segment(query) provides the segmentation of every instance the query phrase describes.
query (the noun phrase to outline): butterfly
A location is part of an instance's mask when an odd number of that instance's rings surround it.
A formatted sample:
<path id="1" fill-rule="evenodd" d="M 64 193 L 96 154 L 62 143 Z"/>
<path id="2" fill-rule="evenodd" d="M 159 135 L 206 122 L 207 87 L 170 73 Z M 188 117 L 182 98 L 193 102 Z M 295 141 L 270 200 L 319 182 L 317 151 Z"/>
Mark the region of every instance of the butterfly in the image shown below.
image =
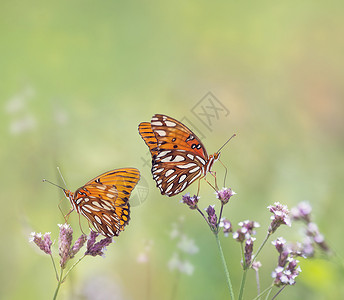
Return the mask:
<path id="1" fill-rule="evenodd" d="M 141 136 L 149 148 L 152 158 L 152 174 L 157 186 L 163 195 L 172 196 L 176 195 L 184 190 L 197 179 L 200 179 L 210 172 L 214 162 L 219 159 L 220 153 L 219 151 L 209 156 L 204 146 L 198 137 L 186 126 L 177 120 L 165 115 L 160 114 L 156 114 L 152 117 L 151 122 L 144 122 L 140 123 L 138 129 Z"/>
<path id="2" fill-rule="evenodd" d="M 129 222 L 130 218 L 130 209 L 129 198 L 132 191 L 140 179 L 140 172 L 135 168 L 124 168 L 122 169 L 117 169 L 106 172 L 94 178 L 78 189 L 74 193 L 69 190 L 62 188 L 66 197 L 70 200 L 73 210 L 82 215 L 92 224 L 96 232 L 108 237 L 118 236 L 119 234 Z"/>

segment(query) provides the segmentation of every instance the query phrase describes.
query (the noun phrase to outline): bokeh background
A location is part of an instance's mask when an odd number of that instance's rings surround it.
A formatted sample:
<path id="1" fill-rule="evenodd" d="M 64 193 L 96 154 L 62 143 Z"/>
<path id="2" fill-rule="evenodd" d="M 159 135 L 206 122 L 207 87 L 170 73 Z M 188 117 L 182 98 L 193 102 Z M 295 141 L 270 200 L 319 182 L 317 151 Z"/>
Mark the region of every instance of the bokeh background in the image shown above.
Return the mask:
<path id="1" fill-rule="evenodd" d="M 180 197 L 162 197 L 155 186 L 145 160 L 149 160 L 147 148 L 136 130 L 140 121 L 149 121 L 154 113 L 163 113 L 184 121 L 200 135 L 209 153 L 215 152 L 233 133 L 239 134 L 222 152 L 221 161 L 230 169 L 226 184 L 238 193 L 223 212 L 234 224 L 247 219 L 258 221 L 262 225 L 257 234 L 257 246 L 264 238 L 270 216 L 266 207 L 277 200 L 291 207 L 304 200 L 312 203 L 314 220 L 337 256 L 329 260 L 319 257 L 301 263 L 302 272 L 295 286 L 284 290 L 279 299 L 343 299 L 343 212 L 343 134 L 344 22 L 342 1 L 179 1 L 175 2 L 157 1 L 136 2 L 130 1 L 1 1 L 0 12 L 1 190 L 1 252 L 0 299 L 51 299 L 57 283 L 49 257 L 41 254 L 28 240 L 30 232 L 53 232 L 55 255 L 57 251 L 58 224 L 64 221 L 58 203 L 66 213 L 70 205 L 57 188 L 41 182 L 44 177 L 62 185 L 56 166 L 60 168 L 69 188 L 74 190 L 95 176 L 110 169 L 128 166 L 138 167 L 142 174 L 142 191 L 148 191 L 147 197 L 133 205 L 130 224 L 106 253 L 106 258 L 85 258 L 62 287 L 59 299 L 228 299 L 229 295 L 214 238 L 199 215 L 180 203 Z M 232 239 L 221 236 L 236 295 L 241 279 L 239 244 Z M 269 243 L 260 258 L 263 265 L 260 274 L 262 289 L 271 283 L 271 272 L 276 266 L 277 252 Z M 283 236 L 289 241 L 302 240 L 302 227 L 280 228 L 274 237 Z M 203 181 L 201 189 L 201 208 L 217 203 L 212 189 Z M 245 299 L 254 298 L 256 289 L 253 271 L 248 277 Z M 184 272 L 170 269 L 177 256 L 184 261 Z M 76 213 L 69 218 L 77 237 L 80 232 Z M 225 173 L 219 162 L 215 167 L 220 183 Z M 214 111 L 208 101 L 210 96 L 220 110 Z M 195 183 L 187 191 L 195 194 L 197 187 Z M 210 116 L 210 122 L 201 113 L 204 109 Z"/>

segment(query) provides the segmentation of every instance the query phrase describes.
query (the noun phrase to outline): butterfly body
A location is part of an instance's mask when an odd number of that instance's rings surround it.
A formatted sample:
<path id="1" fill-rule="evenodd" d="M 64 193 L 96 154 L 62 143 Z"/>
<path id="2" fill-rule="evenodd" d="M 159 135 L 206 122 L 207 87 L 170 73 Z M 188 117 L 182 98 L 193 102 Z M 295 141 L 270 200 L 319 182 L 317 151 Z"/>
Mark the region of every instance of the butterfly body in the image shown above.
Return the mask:
<path id="1" fill-rule="evenodd" d="M 149 148 L 152 156 L 152 174 L 155 181 L 162 194 L 169 196 L 173 196 L 181 192 L 197 179 L 204 177 L 210 171 L 213 164 L 219 157 L 219 152 L 212 155 L 208 155 L 206 150 L 199 138 L 188 128 L 180 122 L 165 115 L 157 114 L 152 117 L 151 122 L 144 122 L 139 125 L 139 133 Z"/>
<path id="2" fill-rule="evenodd" d="M 83 186 L 76 190 L 74 193 L 69 190 L 64 190 L 65 196 L 69 199 L 74 210 L 85 217 L 92 224 L 96 231 L 108 237 L 117 236 L 129 222 L 130 216 L 130 208 L 129 199 L 130 195 L 140 178 L 140 174 L 138 170 L 134 168 L 125 168 L 110 171 L 102 174 L 91 180 Z"/>

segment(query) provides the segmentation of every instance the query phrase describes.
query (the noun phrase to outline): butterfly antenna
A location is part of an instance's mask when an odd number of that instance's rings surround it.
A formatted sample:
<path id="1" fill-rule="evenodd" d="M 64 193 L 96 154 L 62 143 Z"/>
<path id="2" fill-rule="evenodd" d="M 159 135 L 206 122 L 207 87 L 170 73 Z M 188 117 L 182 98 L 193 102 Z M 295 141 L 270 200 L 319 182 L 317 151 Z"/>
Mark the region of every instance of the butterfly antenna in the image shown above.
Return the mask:
<path id="1" fill-rule="evenodd" d="M 47 182 L 63 190 L 67 190 L 66 189 L 50 181 L 46 179 L 41 180 L 44 182 Z"/>
<path id="2" fill-rule="evenodd" d="M 216 153 L 220 153 L 220 151 L 230 140 L 236 136 L 236 134 L 233 134 L 220 148 Z"/>
<path id="3" fill-rule="evenodd" d="M 57 167 L 57 169 L 62 180 L 67 190 L 67 186 L 63 176 L 62 175 L 62 174 L 59 167 Z"/>

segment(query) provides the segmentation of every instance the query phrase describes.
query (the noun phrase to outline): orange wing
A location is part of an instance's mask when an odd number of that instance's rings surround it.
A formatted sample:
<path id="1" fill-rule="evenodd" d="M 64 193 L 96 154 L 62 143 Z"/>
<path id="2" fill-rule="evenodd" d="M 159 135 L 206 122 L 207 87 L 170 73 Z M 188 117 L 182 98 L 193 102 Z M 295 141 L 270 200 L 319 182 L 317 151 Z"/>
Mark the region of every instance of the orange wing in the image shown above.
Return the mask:
<path id="1" fill-rule="evenodd" d="M 119 234 L 129 222 L 130 216 L 130 208 L 129 199 L 130 195 L 140 178 L 140 174 L 138 170 L 134 168 L 128 168 L 124 169 L 119 169 L 110 171 L 96 177 L 77 190 L 74 194 L 71 201 L 73 201 L 72 205 L 78 210 L 76 211 L 86 217 L 96 230 L 98 232 L 109 237 L 120 235 Z"/>
<path id="2" fill-rule="evenodd" d="M 151 123 L 144 122 L 139 125 L 139 130 L 140 134 L 150 149 L 152 156 L 152 170 L 153 178 L 156 182 L 157 186 L 163 195 L 173 196 L 181 192 L 197 179 L 206 174 L 206 166 L 209 160 L 206 150 L 199 138 L 188 128 L 180 122 L 165 115 L 157 114 L 152 117 Z"/>
<path id="3" fill-rule="evenodd" d="M 158 146 L 156 137 L 152 130 L 151 123 L 147 122 L 142 122 L 141 124 L 140 122 L 138 129 L 141 136 L 150 150 L 152 157 L 157 154 L 157 146 Z"/>

